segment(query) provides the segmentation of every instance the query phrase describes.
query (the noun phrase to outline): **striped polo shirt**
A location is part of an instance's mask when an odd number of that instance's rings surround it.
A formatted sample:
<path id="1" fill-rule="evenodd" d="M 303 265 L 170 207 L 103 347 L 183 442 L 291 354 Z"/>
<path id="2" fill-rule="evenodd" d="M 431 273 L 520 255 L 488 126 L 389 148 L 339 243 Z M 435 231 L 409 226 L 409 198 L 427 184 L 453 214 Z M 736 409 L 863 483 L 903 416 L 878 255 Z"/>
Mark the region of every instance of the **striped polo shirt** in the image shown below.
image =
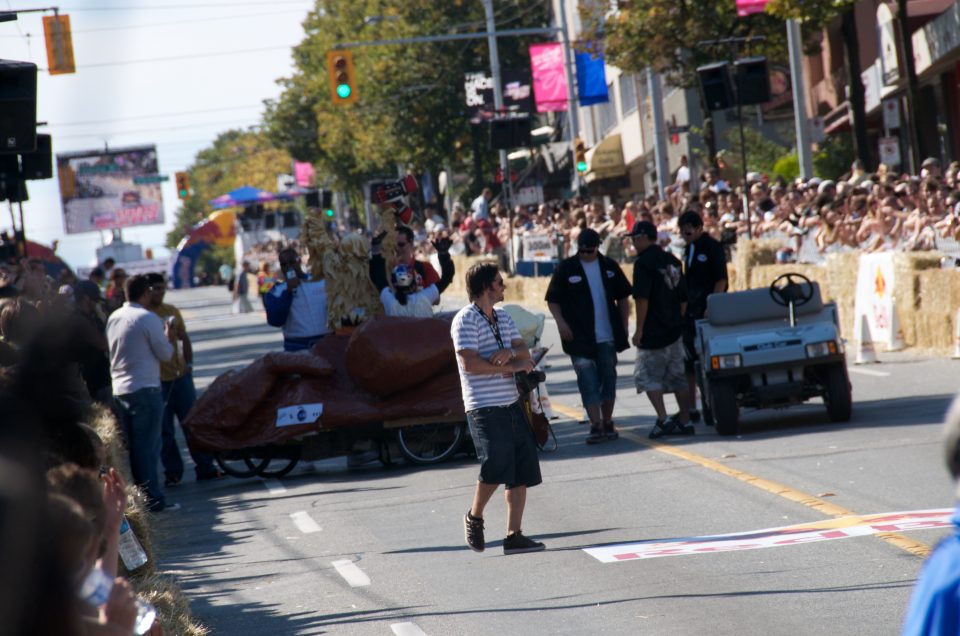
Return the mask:
<path id="1" fill-rule="evenodd" d="M 458 355 L 457 360 L 460 376 L 463 400 L 466 411 L 493 406 L 507 406 L 517 401 L 519 395 L 513 375 L 467 373 L 464 369 Z M 477 351 L 480 357 L 488 360 L 500 347 L 495 336 L 493 327 L 475 305 L 470 304 L 460 310 L 454 318 L 451 327 L 451 334 L 456 352 L 467 349 Z M 495 309 L 496 321 L 505 348 L 509 348 L 511 342 L 521 338 L 518 330 L 508 313 L 500 309 Z"/>

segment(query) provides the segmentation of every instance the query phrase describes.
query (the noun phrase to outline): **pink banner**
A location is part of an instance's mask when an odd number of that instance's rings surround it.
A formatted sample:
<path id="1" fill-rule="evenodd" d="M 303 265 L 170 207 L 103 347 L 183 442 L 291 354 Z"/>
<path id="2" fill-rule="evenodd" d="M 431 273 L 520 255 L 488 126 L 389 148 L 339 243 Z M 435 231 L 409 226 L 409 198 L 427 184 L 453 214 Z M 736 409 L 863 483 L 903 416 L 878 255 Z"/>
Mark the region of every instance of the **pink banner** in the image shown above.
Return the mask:
<path id="1" fill-rule="evenodd" d="M 564 60 L 562 43 L 553 43 L 533 44 L 529 46 L 534 94 L 537 112 L 564 111 L 568 110 L 567 80 L 564 71 Z"/>
<path id="2" fill-rule="evenodd" d="M 294 173 L 296 184 L 302 187 L 308 187 L 313 185 L 314 174 L 314 169 L 311 163 L 305 162 L 298 162 L 294 161 Z"/>
<path id="3" fill-rule="evenodd" d="M 753 14 L 763 12 L 769 0 L 736 0 L 737 13 L 739 17 L 744 17 Z"/>

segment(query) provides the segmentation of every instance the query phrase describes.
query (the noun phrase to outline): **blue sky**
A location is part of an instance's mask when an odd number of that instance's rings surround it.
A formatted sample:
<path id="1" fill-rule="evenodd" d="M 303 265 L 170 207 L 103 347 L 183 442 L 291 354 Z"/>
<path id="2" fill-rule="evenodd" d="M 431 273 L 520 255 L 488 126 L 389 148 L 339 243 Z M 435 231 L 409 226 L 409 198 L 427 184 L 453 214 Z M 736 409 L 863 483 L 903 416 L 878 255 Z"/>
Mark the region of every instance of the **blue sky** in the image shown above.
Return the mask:
<path id="1" fill-rule="evenodd" d="M 77 74 L 49 76 L 40 14 L 21 14 L 17 22 L 0 23 L 0 59 L 31 61 L 39 66 L 37 118 L 50 124 L 38 130 L 52 135 L 54 155 L 59 153 L 156 144 L 161 173 L 172 177 L 163 189 L 166 224 L 124 230 L 124 239 L 153 249 L 156 256 L 166 253 L 163 245 L 179 204 L 173 184 L 172 174 L 189 166 L 198 151 L 208 146 L 221 131 L 258 124 L 263 100 L 280 95 L 275 79 L 292 74 L 291 50 L 302 38 L 302 22 L 313 3 L 309 0 L 65 0 L 55 3 L 25 3 L 0 0 L 0 11 L 57 5 L 61 13 L 70 15 Z M 45 244 L 60 239 L 59 254 L 73 266 L 90 265 L 101 242 L 100 233 L 64 234 L 57 178 L 28 183 L 30 199 L 24 206 L 27 237 Z M 0 205 L 0 229 L 10 228 L 6 202 Z"/>

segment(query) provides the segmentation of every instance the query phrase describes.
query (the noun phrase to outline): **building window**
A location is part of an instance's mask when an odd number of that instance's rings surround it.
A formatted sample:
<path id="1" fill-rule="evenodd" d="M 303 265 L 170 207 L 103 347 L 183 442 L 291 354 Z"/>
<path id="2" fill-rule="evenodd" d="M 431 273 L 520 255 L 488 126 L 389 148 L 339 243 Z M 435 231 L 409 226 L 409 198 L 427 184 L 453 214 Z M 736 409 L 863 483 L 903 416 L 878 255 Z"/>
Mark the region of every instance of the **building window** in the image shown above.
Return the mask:
<path id="1" fill-rule="evenodd" d="M 629 73 L 625 73 L 620 75 L 619 81 L 620 93 L 620 98 L 622 109 L 622 113 L 621 118 L 624 119 L 637 109 L 636 75 Z"/>
<path id="2" fill-rule="evenodd" d="M 618 121 L 616 113 L 612 83 L 608 87 L 609 101 L 597 105 L 598 125 L 601 139 L 607 136 L 612 129 L 617 125 Z"/>

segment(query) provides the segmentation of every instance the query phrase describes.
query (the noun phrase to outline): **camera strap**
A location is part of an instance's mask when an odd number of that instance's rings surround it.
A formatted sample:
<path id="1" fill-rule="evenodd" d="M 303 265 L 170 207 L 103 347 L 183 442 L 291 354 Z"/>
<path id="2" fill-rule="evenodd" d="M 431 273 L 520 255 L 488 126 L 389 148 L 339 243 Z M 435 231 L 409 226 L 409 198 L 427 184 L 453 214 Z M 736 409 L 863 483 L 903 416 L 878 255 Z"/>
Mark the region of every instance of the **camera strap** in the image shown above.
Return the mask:
<path id="1" fill-rule="evenodd" d="M 493 317 L 492 321 L 476 304 L 473 304 L 474 309 L 481 315 L 492 331 L 500 349 L 506 349 L 500 333 L 498 320 L 496 310 L 493 310 Z"/>

